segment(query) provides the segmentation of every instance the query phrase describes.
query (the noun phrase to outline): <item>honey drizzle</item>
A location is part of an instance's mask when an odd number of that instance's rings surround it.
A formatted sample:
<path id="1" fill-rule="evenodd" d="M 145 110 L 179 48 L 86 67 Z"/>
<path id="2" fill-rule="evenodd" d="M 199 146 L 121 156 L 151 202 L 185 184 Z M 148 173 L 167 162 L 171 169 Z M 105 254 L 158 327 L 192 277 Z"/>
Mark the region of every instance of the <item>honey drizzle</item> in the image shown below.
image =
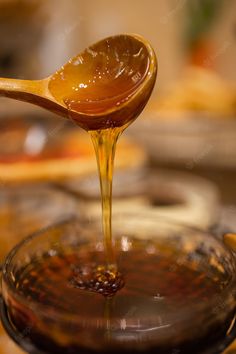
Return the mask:
<path id="1" fill-rule="evenodd" d="M 96 44 L 85 51 L 80 55 L 73 58 L 53 76 L 49 84 L 49 90 L 58 100 L 67 106 L 70 118 L 90 134 L 94 147 L 97 161 L 101 192 L 102 212 L 103 240 L 106 257 L 106 269 L 101 271 L 97 269 L 93 270 L 99 277 L 107 279 L 109 289 L 115 289 L 111 296 L 124 285 L 122 276 L 117 270 L 116 260 L 114 252 L 112 236 L 112 185 L 114 161 L 117 140 L 126 127 L 139 115 L 148 99 L 153 87 L 156 75 L 156 70 L 153 71 L 153 79 L 143 92 L 142 84 L 149 74 L 151 76 L 149 51 L 143 43 L 128 36 L 119 36 L 109 38 Z M 123 105 L 133 97 L 133 101 L 125 109 Z M 107 287 L 99 288 L 107 296 Z M 116 283 L 110 283 L 109 278 L 113 282 L 113 275 Z M 87 283 L 80 279 L 82 286 Z M 141 90 L 139 95 L 135 95 L 139 89 Z M 89 290 L 97 290 L 92 286 Z M 153 63 L 155 63 L 155 57 L 153 57 Z"/>
<path id="2" fill-rule="evenodd" d="M 116 263 L 113 246 L 112 233 L 112 187 L 113 177 L 114 161 L 117 141 L 120 135 L 125 128 L 124 126 L 117 128 L 110 128 L 102 130 L 94 131 L 89 131 L 94 147 L 97 161 L 101 192 L 102 212 L 103 236 L 105 251 L 106 249 L 106 261 L 108 267 L 116 267 Z"/>

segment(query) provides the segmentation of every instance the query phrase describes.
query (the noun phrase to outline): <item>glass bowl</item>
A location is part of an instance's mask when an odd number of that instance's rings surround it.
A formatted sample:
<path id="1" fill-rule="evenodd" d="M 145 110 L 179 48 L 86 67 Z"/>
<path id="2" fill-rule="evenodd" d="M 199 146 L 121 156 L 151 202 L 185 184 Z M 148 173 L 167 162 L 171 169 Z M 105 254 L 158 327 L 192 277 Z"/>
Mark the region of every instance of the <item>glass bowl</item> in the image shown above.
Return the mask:
<path id="1" fill-rule="evenodd" d="M 124 283 L 114 296 L 103 296 L 91 276 L 93 270 L 106 265 L 100 223 L 94 219 L 87 220 L 69 219 L 37 232 L 17 245 L 7 257 L 3 268 L 2 291 L 2 317 L 4 326 L 15 341 L 29 353 L 61 353 L 65 354 L 82 353 L 150 353 L 155 352 L 166 354 L 181 353 L 220 353 L 223 349 L 234 337 L 236 278 L 236 263 L 233 254 L 221 241 L 210 234 L 196 229 L 180 225 L 163 218 L 159 219 L 138 213 L 134 215 L 116 215 L 113 221 L 113 229 L 117 266 Z"/>

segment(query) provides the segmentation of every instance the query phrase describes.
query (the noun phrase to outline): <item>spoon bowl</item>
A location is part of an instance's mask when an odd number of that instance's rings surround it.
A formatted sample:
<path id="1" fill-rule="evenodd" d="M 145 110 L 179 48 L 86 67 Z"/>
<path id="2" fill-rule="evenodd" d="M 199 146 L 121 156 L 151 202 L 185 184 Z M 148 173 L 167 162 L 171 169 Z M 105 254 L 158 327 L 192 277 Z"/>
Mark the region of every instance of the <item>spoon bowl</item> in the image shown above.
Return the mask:
<path id="1" fill-rule="evenodd" d="M 45 108 L 67 118 L 71 118 L 80 126 L 86 130 L 95 130 L 121 126 L 130 124 L 140 113 L 146 104 L 154 86 L 157 72 L 157 63 L 155 54 L 149 43 L 141 37 L 134 35 L 117 35 L 102 40 L 89 47 L 66 63 L 60 70 L 43 80 L 19 80 L 0 78 L 0 95 L 29 102 Z"/>

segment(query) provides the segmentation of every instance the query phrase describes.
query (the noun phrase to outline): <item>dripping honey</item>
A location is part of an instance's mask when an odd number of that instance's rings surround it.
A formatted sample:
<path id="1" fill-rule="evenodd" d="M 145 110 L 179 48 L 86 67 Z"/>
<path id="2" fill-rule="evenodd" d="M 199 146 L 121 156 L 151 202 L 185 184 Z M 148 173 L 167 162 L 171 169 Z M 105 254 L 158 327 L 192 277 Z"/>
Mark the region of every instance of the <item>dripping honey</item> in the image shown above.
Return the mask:
<path id="1" fill-rule="evenodd" d="M 107 268 L 114 269 L 114 274 L 116 274 L 116 261 L 113 248 L 112 233 L 112 191 L 113 169 L 117 140 L 126 127 L 135 119 L 142 109 L 147 100 L 147 95 L 145 91 L 141 97 L 140 95 L 139 103 L 126 109 L 126 111 L 119 111 L 119 107 L 130 100 L 136 93 L 147 76 L 150 64 L 147 48 L 139 41 L 131 44 L 129 37 L 126 37 L 127 49 L 122 51 L 118 44 L 110 43 L 109 39 L 103 43 L 103 50 L 101 50 L 101 44 L 88 49 L 81 55 L 74 58 L 57 72 L 52 78 L 49 87 L 54 96 L 68 107 L 69 113 L 72 119 L 89 132 L 95 150 L 100 181 L 102 212 L 102 219 L 104 243 L 106 251 L 106 260 Z M 92 119 L 81 118 L 81 112 L 91 115 Z M 113 110 L 115 106 L 117 112 L 115 116 L 108 113 Z"/>

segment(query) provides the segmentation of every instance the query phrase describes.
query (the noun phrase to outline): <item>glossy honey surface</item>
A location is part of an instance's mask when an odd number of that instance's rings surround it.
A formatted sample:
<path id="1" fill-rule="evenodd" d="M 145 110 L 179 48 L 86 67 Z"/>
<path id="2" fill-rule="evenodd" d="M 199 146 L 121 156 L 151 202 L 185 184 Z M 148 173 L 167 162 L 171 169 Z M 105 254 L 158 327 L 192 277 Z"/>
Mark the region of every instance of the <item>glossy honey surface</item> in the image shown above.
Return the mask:
<path id="1" fill-rule="evenodd" d="M 57 101 L 67 106 L 71 116 L 77 123 L 87 130 L 92 130 L 103 129 L 116 126 L 121 126 L 136 118 L 143 106 L 141 97 L 132 110 L 131 112 L 128 107 L 126 114 L 122 117 L 118 116 L 114 119 L 109 116 L 110 111 L 116 111 L 125 104 L 129 102 L 134 95 L 140 90 L 141 86 L 150 75 L 151 60 L 155 62 L 155 55 L 150 53 L 144 43 L 140 40 L 128 35 L 121 35 L 108 38 L 99 42 L 88 48 L 83 52 L 72 59 L 51 77 L 48 87 L 50 92 Z M 93 121 L 87 117 L 87 120 L 83 120 L 81 114 L 88 115 L 93 117 Z M 103 115 L 106 115 L 101 124 L 100 120 Z M 148 85 L 147 91 L 151 90 Z"/>
<path id="2" fill-rule="evenodd" d="M 89 113 L 99 113 L 119 105 L 131 95 L 135 92 L 146 75 L 149 64 L 149 59 L 147 53 L 147 49 L 138 41 L 134 42 L 128 37 L 121 42 L 111 38 L 96 44 L 87 49 L 82 53 L 72 59 L 57 72 L 53 76 L 49 85 L 50 90 L 57 99 L 66 103 L 74 110 Z"/>

